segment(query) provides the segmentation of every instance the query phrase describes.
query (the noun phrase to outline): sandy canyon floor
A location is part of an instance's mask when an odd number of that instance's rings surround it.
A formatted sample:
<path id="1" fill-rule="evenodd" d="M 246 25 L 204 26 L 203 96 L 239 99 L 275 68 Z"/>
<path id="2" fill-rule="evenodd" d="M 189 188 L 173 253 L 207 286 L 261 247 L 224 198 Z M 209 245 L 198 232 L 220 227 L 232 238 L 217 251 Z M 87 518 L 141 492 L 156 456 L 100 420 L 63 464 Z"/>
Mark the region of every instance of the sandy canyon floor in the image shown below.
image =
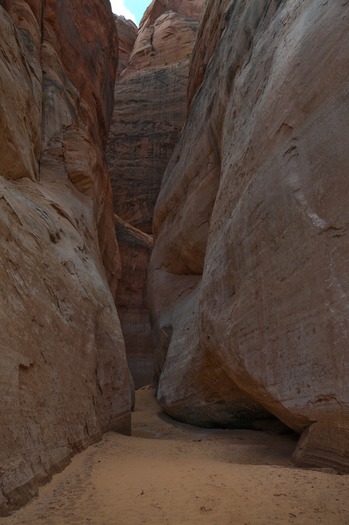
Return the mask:
<path id="1" fill-rule="evenodd" d="M 242 430 L 204 430 L 177 423 L 162 414 L 154 399 L 154 392 L 148 388 L 137 391 L 136 407 L 133 417 L 133 437 L 109 433 L 102 441 L 75 457 L 67 469 L 54 477 L 51 483 L 41 488 L 39 497 L 13 515 L 0 521 L 4 525 L 141 525 L 145 524 L 178 525 L 221 525 L 322 524 L 326 525 L 349 524 L 349 476 L 341 476 L 321 471 L 295 469 L 289 460 L 296 442 L 293 436 Z"/>

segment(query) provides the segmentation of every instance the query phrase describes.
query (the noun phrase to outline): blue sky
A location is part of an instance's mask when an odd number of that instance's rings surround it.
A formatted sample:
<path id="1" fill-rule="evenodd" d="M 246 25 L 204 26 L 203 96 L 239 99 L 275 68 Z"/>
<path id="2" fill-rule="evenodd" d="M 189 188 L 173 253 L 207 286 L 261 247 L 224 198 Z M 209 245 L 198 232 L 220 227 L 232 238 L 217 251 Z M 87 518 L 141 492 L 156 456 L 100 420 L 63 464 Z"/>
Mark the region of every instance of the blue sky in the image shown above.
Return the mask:
<path id="1" fill-rule="evenodd" d="M 123 15 L 125 18 L 132 19 L 138 26 L 144 12 L 151 2 L 151 0 L 111 0 L 112 9 L 115 14 Z"/>

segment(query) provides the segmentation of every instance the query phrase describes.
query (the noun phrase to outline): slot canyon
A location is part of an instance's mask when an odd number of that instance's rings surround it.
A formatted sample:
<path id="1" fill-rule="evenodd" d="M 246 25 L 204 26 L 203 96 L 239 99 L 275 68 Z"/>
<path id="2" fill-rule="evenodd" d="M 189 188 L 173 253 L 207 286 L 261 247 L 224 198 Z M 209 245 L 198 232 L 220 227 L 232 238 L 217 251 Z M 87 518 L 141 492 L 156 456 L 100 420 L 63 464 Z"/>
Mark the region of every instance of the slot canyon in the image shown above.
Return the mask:
<path id="1" fill-rule="evenodd" d="M 349 0 L 150 0 L 139 25 L 112 11 L 109 0 L 0 0 L 0 522 L 6 525 L 121 525 L 162 524 L 253 525 L 302 524 L 349 525 L 349 208 Z"/>

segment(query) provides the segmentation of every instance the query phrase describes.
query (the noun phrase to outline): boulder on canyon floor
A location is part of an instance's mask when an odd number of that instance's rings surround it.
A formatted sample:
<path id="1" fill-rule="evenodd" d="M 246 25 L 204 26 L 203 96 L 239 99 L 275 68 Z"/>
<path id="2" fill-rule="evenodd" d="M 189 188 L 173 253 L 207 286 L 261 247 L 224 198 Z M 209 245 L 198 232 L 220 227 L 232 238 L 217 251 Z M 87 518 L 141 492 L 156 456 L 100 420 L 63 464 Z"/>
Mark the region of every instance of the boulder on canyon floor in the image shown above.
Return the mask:
<path id="1" fill-rule="evenodd" d="M 128 431 L 131 405 L 130 384 L 123 339 L 114 300 L 120 265 L 115 235 L 110 182 L 103 153 L 111 116 L 116 62 L 116 36 L 113 16 L 107 3 L 92 0 L 88 2 L 3 0 L 0 7 L 0 252 L 1 256 L 0 275 L 0 400 L 0 516 L 24 503 L 37 492 L 37 487 L 68 462 L 71 455 L 99 438 L 103 432 L 110 430 Z"/>
<path id="2" fill-rule="evenodd" d="M 195 40 L 203 0 L 155 0 L 148 8 L 142 20 L 136 41 L 126 69 L 120 72 L 120 80 L 116 81 L 114 110 L 107 150 L 107 158 L 113 189 L 114 208 L 116 216 L 117 239 L 120 247 L 122 274 L 117 295 L 117 304 L 125 340 L 129 365 L 137 386 L 151 383 L 153 372 L 153 347 L 146 296 L 147 269 L 152 247 L 152 219 L 155 202 L 159 192 L 162 177 L 185 121 L 187 108 L 187 90 L 189 59 Z"/>
<path id="3" fill-rule="evenodd" d="M 164 177 L 154 217 L 155 245 L 151 260 L 149 280 L 157 343 L 158 400 L 165 411 L 180 420 L 203 425 L 250 426 L 271 414 L 302 435 L 294 457 L 299 465 L 334 468 L 349 472 L 349 355 L 347 350 L 349 329 L 348 222 L 349 107 L 348 102 L 349 78 L 349 2 L 285 1 L 250 0 L 208 0 L 193 57 L 189 83 L 191 110 Z"/>

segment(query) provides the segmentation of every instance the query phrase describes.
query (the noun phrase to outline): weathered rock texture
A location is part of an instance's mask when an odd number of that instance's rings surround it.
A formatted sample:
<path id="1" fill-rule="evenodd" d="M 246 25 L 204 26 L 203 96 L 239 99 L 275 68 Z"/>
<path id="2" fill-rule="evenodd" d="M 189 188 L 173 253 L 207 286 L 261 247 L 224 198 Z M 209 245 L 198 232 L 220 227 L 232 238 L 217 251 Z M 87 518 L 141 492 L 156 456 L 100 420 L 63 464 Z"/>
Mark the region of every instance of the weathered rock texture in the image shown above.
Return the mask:
<path id="1" fill-rule="evenodd" d="M 151 382 L 153 372 L 153 348 L 146 297 L 146 278 L 152 243 L 152 217 L 163 174 L 185 121 L 187 104 L 187 88 L 189 59 L 195 40 L 202 0 L 172 1 L 155 0 L 145 13 L 127 68 L 121 74 L 121 80 L 116 83 L 114 111 L 107 151 L 107 157 L 113 189 L 114 208 L 117 218 L 117 236 L 120 248 L 122 265 L 122 276 L 117 296 L 117 304 L 124 335 L 129 363 L 137 386 Z"/>
<path id="2" fill-rule="evenodd" d="M 35 494 L 38 485 L 67 463 L 71 454 L 96 440 L 107 430 L 128 430 L 131 401 L 129 379 L 122 336 L 114 300 L 120 265 L 115 235 L 110 185 L 103 153 L 112 109 L 116 59 L 115 25 L 108 3 L 92 0 L 81 2 L 46 0 L 2 0 L 0 8 L 0 252 L 0 398 L 0 515 L 22 504 Z"/>
<path id="3" fill-rule="evenodd" d="M 248 426 L 271 413 L 303 436 L 294 455 L 298 465 L 335 467 L 343 471 L 349 471 L 349 367 L 348 340 L 349 328 L 348 223 L 349 101 L 349 3 L 341 2 L 245 0 L 225 1 L 209 0 L 195 49 L 189 85 L 191 109 L 186 125 L 165 174 L 155 212 L 154 229 L 156 241 L 151 261 L 150 280 L 153 314 L 157 337 L 156 364 L 159 378 L 158 398 L 165 411 L 180 420 L 202 425 Z"/>
<path id="4" fill-rule="evenodd" d="M 127 20 L 122 16 L 115 16 L 114 14 L 117 31 L 118 39 L 118 57 L 117 78 L 118 78 L 127 65 L 137 37 L 138 32 L 138 28 L 131 20 Z"/>

